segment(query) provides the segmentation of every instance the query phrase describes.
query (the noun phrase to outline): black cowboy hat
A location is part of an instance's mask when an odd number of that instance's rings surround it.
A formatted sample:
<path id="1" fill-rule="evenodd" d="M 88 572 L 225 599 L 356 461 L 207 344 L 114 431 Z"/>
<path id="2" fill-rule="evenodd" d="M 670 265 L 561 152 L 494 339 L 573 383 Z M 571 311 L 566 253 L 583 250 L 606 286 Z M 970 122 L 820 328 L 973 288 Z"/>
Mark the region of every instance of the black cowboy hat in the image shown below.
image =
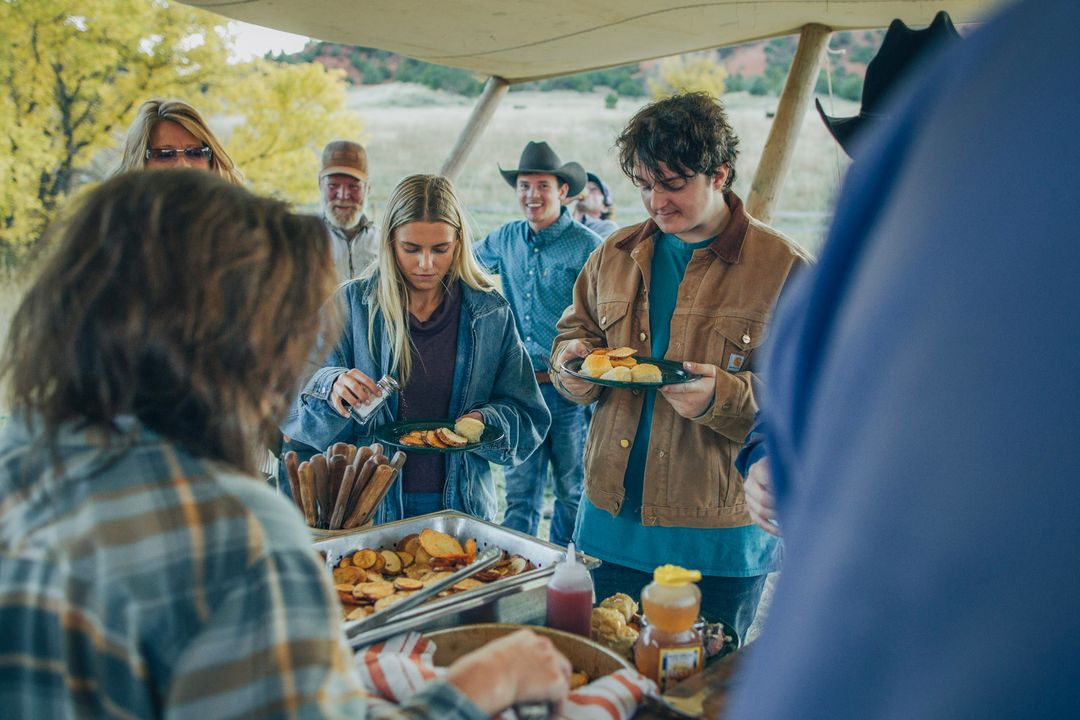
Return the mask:
<path id="1" fill-rule="evenodd" d="M 584 168 L 577 162 L 568 162 L 563 164 L 558 156 L 549 146 L 546 142 L 530 141 L 522 152 L 517 169 L 505 170 L 500 167 L 500 172 L 506 181 L 512 186 L 516 186 L 518 173 L 545 173 L 553 175 L 570 186 L 566 197 L 573 197 L 579 194 L 586 186 L 587 178 Z"/>
<path id="2" fill-rule="evenodd" d="M 896 87 L 905 74 L 927 51 L 947 42 L 952 42 L 961 39 L 947 12 L 941 11 L 934 18 L 930 26 L 922 30 L 912 30 L 899 19 L 893 20 L 888 29 L 878 52 L 867 66 L 862 94 L 860 111 L 857 116 L 838 118 L 830 117 L 825 113 L 819 100 L 815 100 L 816 107 L 830 132 L 848 155 L 852 154 L 853 140 L 866 123 L 873 124 L 874 119 L 883 116 L 881 112 L 890 90 Z"/>

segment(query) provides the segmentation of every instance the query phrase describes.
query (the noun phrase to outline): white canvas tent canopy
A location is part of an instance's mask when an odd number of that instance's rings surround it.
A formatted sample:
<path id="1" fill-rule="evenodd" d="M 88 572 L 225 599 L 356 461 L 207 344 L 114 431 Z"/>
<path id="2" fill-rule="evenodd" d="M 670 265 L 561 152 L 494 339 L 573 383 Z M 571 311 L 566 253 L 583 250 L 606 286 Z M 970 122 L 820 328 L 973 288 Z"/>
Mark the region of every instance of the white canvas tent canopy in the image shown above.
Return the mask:
<path id="1" fill-rule="evenodd" d="M 329 41 L 388 50 L 433 63 L 466 69 L 491 78 L 442 171 L 453 178 L 510 84 L 585 71 L 800 32 L 799 45 L 747 203 L 747 211 L 767 222 L 786 175 L 801 119 L 807 110 L 830 31 L 886 27 L 895 17 L 912 26 L 927 25 L 938 10 L 947 10 L 956 23 L 980 22 L 1002 0 L 586 0 L 548 0 L 539 3 L 510 0 L 182 0 L 186 3 L 238 20 Z"/>

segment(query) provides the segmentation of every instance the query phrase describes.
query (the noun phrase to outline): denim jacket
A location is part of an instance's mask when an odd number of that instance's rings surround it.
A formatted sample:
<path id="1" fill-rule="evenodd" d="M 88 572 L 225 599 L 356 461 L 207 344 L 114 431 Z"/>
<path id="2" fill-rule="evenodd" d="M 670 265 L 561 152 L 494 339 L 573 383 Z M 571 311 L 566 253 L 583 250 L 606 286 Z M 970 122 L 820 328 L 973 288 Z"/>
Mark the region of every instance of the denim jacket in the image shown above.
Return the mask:
<path id="1" fill-rule="evenodd" d="M 484 424 L 503 430 L 502 441 L 479 451 L 448 454 L 443 506 L 491 521 L 497 510 L 494 482 L 487 462 L 513 466 L 526 460 L 544 438 L 550 425 L 550 414 L 540 392 L 531 363 L 516 329 L 508 302 L 497 292 L 478 291 L 461 283 L 462 307 L 452 385 L 450 412 L 452 419 L 473 411 L 481 412 Z M 375 316 L 379 333 L 374 356 L 368 346 L 368 305 L 374 301 L 374 278 L 350 281 L 340 288 L 346 318 L 342 339 L 305 384 L 281 427 L 287 436 L 320 450 L 338 441 L 369 445 L 376 427 L 396 420 L 398 396 L 394 395 L 363 424 L 339 415 L 328 400 L 336 376 L 353 367 L 376 380 L 391 371 L 390 347 L 380 315 Z M 397 482 L 376 513 L 376 524 L 402 519 L 402 483 Z M 402 473 L 408 473 L 407 461 Z"/>

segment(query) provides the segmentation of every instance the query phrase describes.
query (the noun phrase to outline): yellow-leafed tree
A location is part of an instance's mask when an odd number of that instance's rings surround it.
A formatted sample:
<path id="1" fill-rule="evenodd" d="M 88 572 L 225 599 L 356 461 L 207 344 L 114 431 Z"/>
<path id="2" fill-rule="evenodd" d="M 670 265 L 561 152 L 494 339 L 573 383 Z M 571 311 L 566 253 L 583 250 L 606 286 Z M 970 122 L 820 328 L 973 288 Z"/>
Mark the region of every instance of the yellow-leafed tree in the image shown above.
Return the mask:
<path id="1" fill-rule="evenodd" d="M 318 63 L 287 65 L 260 60 L 246 66 L 244 79 L 228 99 L 228 108 L 245 119 L 237 125 L 228 141 L 229 152 L 254 191 L 284 198 L 297 203 L 315 203 L 319 198 L 317 178 L 322 147 L 333 138 L 360 140 L 360 121 L 346 106 L 344 70 L 328 70 Z"/>
<path id="2" fill-rule="evenodd" d="M 7 264 L 37 248 L 42 228 L 67 196 L 80 185 L 102 179 L 114 169 L 101 163 L 102 151 L 119 145 L 138 105 L 151 97 L 178 97 L 197 107 L 210 121 L 254 189 L 301 201 L 311 199 L 304 183 L 315 187 L 314 169 L 303 168 L 300 149 L 316 157 L 321 144 L 347 127 L 355 137 L 359 124 L 345 112 L 345 84 L 340 78 L 308 66 L 278 66 L 267 63 L 229 64 L 230 35 L 222 17 L 165 0 L 0 0 L 0 23 L 5 41 L 0 42 L 0 209 L 0 264 Z M 228 132 L 221 128 L 238 119 L 234 149 Z M 297 143 L 296 148 L 281 149 L 281 142 Z M 259 138 L 273 139 L 260 148 Z M 292 175 L 304 169 L 307 177 Z"/>
<path id="3" fill-rule="evenodd" d="M 709 57 L 695 55 L 693 56 L 678 56 L 665 59 L 659 65 L 657 79 L 649 79 L 648 84 L 651 94 L 657 99 L 670 96 L 678 92 L 689 91 L 689 92 L 704 91 L 717 98 L 724 93 L 726 70 Z"/>
<path id="4" fill-rule="evenodd" d="M 0 241 L 9 255 L 33 245 L 42 226 L 63 198 L 81 181 L 80 172 L 98 150 L 115 142 L 112 134 L 124 128 L 141 100 L 154 95 L 180 95 L 206 106 L 200 90 L 216 81 L 225 69 L 227 35 L 210 14 L 181 6 L 145 0 L 8 0 L 0 3 L 0 23 L 5 35 L 0 63 L 4 86 L 0 93 L 0 157 L 4 157 L 0 185 Z"/>

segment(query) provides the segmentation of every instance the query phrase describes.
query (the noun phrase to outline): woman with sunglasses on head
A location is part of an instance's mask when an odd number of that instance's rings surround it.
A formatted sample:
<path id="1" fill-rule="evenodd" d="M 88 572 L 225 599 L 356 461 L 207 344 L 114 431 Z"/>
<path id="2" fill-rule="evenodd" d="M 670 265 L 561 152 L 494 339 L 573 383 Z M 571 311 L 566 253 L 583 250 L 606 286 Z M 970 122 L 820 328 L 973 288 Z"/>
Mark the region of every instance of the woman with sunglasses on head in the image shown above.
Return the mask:
<path id="1" fill-rule="evenodd" d="M 376 428 L 396 420 L 456 420 L 469 417 L 501 432 L 500 441 L 473 451 L 452 453 L 411 453 L 399 481 L 384 501 L 375 520 L 380 523 L 449 508 L 489 520 L 494 517 L 498 503 L 488 461 L 507 466 L 524 461 L 542 441 L 550 425 L 550 415 L 539 390 L 531 364 L 517 332 L 507 301 L 495 290 L 492 279 L 477 263 L 463 208 L 448 178 L 417 174 L 403 179 L 391 194 L 384 214 L 377 260 L 364 276 L 343 286 L 340 292 L 347 316 L 344 333 L 326 361 L 305 386 L 282 428 L 286 436 L 318 450 L 337 442 L 369 443 Z M 381 393 L 375 381 L 389 373 L 402 389 L 368 417 L 354 420 L 349 411 Z"/>
<path id="2" fill-rule="evenodd" d="M 174 99 L 150 99 L 140 106 L 126 136 L 122 161 L 117 173 L 140 169 L 175 168 L 189 168 L 210 170 L 231 183 L 241 186 L 243 178 L 231 159 L 197 110 L 185 102 Z"/>
<path id="3" fill-rule="evenodd" d="M 275 427 L 320 331 L 334 331 L 331 317 L 321 329 L 317 313 L 336 283 L 327 234 L 319 218 L 294 214 L 279 201 L 264 199 L 202 171 L 123 173 L 94 189 L 51 231 L 56 251 L 23 300 L 12 322 L 0 369 L 12 417 L 0 433 L 0 697 L 4 717 L 269 718 L 470 719 L 490 716 L 522 700 L 558 702 L 567 694 L 571 667 L 547 639 L 523 630 L 460 659 L 399 707 L 367 697 L 342 630 L 340 601 L 295 507 L 253 476 L 252 448 Z"/>

